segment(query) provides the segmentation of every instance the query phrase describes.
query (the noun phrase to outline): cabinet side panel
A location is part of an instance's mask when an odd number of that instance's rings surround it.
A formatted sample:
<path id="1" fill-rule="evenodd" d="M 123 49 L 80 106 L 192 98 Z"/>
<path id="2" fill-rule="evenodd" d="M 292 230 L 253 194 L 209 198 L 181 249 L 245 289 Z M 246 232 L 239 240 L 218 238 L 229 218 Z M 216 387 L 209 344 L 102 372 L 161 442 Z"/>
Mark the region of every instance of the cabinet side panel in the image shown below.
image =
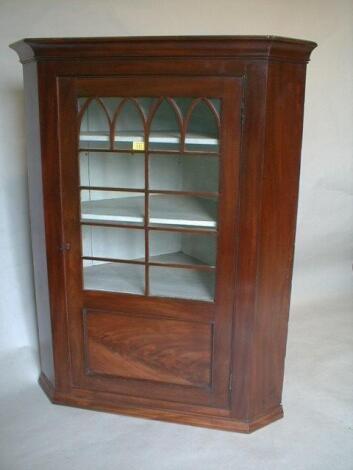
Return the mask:
<path id="1" fill-rule="evenodd" d="M 232 417 L 244 421 L 249 419 L 251 405 L 250 400 L 251 370 L 253 347 L 254 316 L 256 292 L 257 256 L 258 235 L 260 222 L 259 217 L 259 208 L 261 204 L 261 191 L 262 165 L 264 150 L 266 103 L 267 63 L 255 63 L 248 65 L 246 73 L 246 85 L 244 97 L 245 111 L 245 116 L 242 134 L 242 141 L 240 181 L 240 209 L 239 240 L 237 246 L 237 277 L 235 289 L 235 308 L 233 326 L 233 362 L 232 385 Z"/>
<path id="2" fill-rule="evenodd" d="M 305 65 L 272 63 L 268 70 L 265 145 L 261 191 L 260 225 L 258 236 L 258 259 L 257 282 L 251 374 L 251 417 L 255 418 L 280 405 L 281 401 L 291 284 L 298 195 L 305 81 Z"/>
<path id="3" fill-rule="evenodd" d="M 35 288 L 36 303 L 41 369 L 48 379 L 54 384 L 54 375 L 52 330 L 50 310 L 45 235 L 43 197 L 41 156 L 39 111 L 38 95 L 37 64 L 33 62 L 23 65 L 25 97 L 27 156 L 29 191 L 29 201 L 31 225 L 31 232 Z"/>

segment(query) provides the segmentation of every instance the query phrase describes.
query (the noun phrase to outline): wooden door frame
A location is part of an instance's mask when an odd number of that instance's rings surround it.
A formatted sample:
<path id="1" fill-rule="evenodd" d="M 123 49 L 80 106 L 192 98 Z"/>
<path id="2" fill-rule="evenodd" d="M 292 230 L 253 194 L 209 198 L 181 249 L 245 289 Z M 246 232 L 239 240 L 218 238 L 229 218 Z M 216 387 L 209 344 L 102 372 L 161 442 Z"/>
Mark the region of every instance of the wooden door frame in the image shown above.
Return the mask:
<path id="1" fill-rule="evenodd" d="M 169 318 L 180 311 L 191 312 L 194 321 L 210 321 L 215 332 L 212 361 L 212 377 L 211 386 L 206 390 L 186 388 L 168 384 L 144 384 L 141 391 L 141 381 L 119 379 L 113 380 L 102 377 L 92 377 L 84 373 L 83 334 L 82 324 L 74 326 L 68 313 L 71 358 L 72 386 L 104 391 L 108 389 L 113 392 L 139 396 L 149 396 L 156 399 L 167 399 L 211 406 L 229 407 L 229 386 L 231 363 L 231 326 L 234 298 L 235 250 L 237 214 L 238 203 L 237 199 L 240 156 L 241 125 L 240 118 L 242 91 L 242 80 L 237 77 L 158 76 L 152 77 L 129 76 L 118 77 L 58 78 L 59 106 L 59 129 L 64 236 L 65 241 L 70 243 L 71 249 L 66 258 L 66 275 L 69 312 L 76 311 L 81 318 L 84 311 L 95 307 L 108 309 L 112 311 L 126 313 L 120 305 L 130 306 L 130 312 L 137 307 L 140 315 L 144 311 L 157 311 L 159 316 Z M 216 292 L 220 293 L 214 303 L 193 301 L 164 299 L 153 297 L 148 298 L 126 294 L 110 294 L 94 292 L 85 292 L 85 301 L 80 299 L 77 283 L 75 295 L 70 294 L 70 282 L 80 282 L 76 267 L 80 253 L 77 236 L 78 205 L 76 189 L 78 185 L 78 166 L 72 168 L 72 161 L 77 161 L 77 147 L 73 148 L 72 142 L 77 142 L 75 126 L 70 129 L 65 128 L 65 123 L 76 121 L 75 97 L 97 92 L 101 96 L 131 94 L 132 89 L 139 96 L 160 95 L 162 91 L 171 95 L 186 96 L 208 90 L 208 97 L 223 97 L 222 121 L 226 120 L 227 124 L 222 126 L 222 140 L 228 152 L 221 151 L 221 162 L 227 153 L 227 164 L 221 164 L 220 202 L 219 257 L 218 266 L 224 266 L 226 275 L 221 276 L 217 273 L 217 285 Z M 72 201 L 76 201 L 76 209 L 72 205 Z M 230 134 L 228 129 L 233 129 L 234 133 Z"/>

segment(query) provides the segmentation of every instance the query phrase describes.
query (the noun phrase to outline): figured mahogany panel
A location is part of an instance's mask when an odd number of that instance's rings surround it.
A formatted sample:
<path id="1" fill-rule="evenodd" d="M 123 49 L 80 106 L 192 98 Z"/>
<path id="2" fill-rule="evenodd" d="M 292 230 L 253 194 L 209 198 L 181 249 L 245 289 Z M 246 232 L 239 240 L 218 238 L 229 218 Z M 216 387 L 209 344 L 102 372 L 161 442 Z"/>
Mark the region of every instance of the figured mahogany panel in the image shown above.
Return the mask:
<path id="1" fill-rule="evenodd" d="M 98 311 L 84 311 L 84 315 L 86 366 L 88 373 L 109 375 L 114 376 L 201 387 L 210 385 L 211 374 L 212 338 L 212 325 L 195 322 L 188 322 L 135 316 Z"/>

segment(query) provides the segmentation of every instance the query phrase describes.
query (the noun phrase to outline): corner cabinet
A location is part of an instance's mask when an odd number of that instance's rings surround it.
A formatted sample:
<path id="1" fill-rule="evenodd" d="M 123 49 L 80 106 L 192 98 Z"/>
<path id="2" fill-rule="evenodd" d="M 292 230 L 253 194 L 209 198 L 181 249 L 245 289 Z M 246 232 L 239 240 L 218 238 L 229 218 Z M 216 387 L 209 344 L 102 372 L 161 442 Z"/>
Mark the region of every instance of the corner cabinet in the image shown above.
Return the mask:
<path id="1" fill-rule="evenodd" d="M 40 384 L 53 402 L 138 416 L 249 433 L 283 416 L 281 402 L 297 204 L 306 64 L 316 43 L 276 37 L 215 37 L 26 39 L 13 44 L 23 64 L 26 101 L 30 205 L 41 364 Z"/>

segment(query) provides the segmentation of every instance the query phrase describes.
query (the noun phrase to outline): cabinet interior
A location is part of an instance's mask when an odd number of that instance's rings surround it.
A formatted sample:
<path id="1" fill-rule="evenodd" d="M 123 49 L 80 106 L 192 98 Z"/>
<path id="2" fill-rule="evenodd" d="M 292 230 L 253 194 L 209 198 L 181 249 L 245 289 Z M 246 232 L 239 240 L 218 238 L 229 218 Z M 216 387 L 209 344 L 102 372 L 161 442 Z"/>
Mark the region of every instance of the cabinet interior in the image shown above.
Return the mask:
<path id="1" fill-rule="evenodd" d="M 210 301 L 214 301 L 217 248 L 221 100 L 213 98 L 163 97 L 159 98 L 133 97 L 83 97 L 78 99 L 78 113 L 80 124 L 78 159 L 79 159 L 83 279 L 85 289 L 171 297 Z"/>

